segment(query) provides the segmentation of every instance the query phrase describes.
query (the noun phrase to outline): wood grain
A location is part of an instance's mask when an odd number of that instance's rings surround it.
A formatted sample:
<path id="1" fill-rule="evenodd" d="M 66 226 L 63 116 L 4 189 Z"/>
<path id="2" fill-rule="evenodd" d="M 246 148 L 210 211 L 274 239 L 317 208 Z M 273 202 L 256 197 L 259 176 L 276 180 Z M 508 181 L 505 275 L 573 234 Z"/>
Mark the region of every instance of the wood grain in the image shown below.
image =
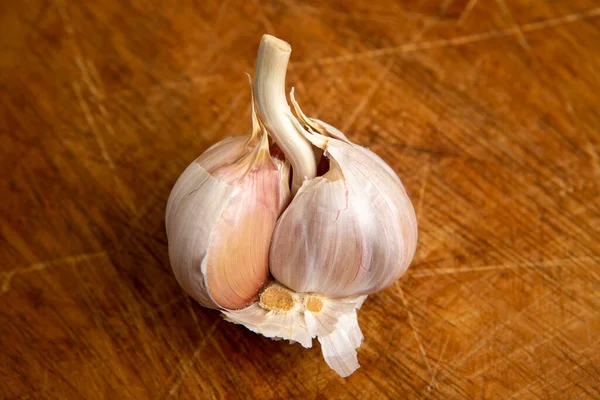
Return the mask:
<path id="1" fill-rule="evenodd" d="M 0 384 L 0 398 L 136 399 L 141 398 L 360 398 L 540 398 L 571 399 L 600 397 L 600 240 L 600 6 L 596 0 L 425 0 L 247 1 L 142 1 L 8 0 L 0 8 Z M 217 139 L 248 132 L 250 95 L 244 71 L 252 73 L 258 42 L 265 31 L 288 40 L 294 49 L 288 78 L 307 114 L 344 128 L 350 138 L 380 154 L 401 176 L 417 210 L 421 236 L 414 264 L 396 286 L 370 297 L 358 316 L 366 338 L 358 354 L 362 367 L 348 379 L 339 378 L 323 363 L 318 347 L 305 352 L 300 346 L 271 341 L 222 320 L 217 313 L 200 307 L 183 294 L 169 270 L 164 229 L 164 210 L 169 190 L 185 166 Z"/>

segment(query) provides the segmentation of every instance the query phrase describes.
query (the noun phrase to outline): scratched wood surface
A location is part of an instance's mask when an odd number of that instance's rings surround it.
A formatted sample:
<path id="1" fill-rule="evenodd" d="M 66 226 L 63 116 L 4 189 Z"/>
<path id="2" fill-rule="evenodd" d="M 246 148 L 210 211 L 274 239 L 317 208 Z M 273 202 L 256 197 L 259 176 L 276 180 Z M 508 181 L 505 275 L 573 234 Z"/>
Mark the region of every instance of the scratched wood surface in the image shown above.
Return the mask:
<path id="1" fill-rule="evenodd" d="M 600 5 L 597 0 L 561 0 L 331 1 L 147 1 L 5 0 L 0 7 L 0 398 L 130 399 L 155 398 L 374 398 L 538 398 L 571 399 L 600 397 L 600 112 Z M 413 266 L 397 285 L 370 297 L 358 316 L 366 338 L 358 354 L 362 367 L 348 379 L 338 378 L 323 362 L 319 350 L 269 340 L 223 321 L 216 312 L 201 308 L 182 293 L 169 269 L 163 213 L 170 188 L 185 166 L 211 144 L 227 136 L 249 132 L 249 88 L 243 72 L 252 72 L 258 43 L 263 32 L 273 33 L 293 44 L 292 63 L 288 78 L 306 112 L 343 129 L 353 140 L 378 152 L 401 176 L 419 214 L 420 240 Z"/>

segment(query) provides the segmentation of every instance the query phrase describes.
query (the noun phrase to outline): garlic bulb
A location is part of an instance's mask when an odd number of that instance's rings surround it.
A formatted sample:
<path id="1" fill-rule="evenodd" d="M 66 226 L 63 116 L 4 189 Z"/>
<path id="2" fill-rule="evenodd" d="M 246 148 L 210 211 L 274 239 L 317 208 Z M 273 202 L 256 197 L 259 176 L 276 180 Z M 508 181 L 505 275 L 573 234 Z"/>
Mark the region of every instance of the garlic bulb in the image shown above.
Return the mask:
<path id="1" fill-rule="evenodd" d="M 211 147 L 185 170 L 173 188 L 167 205 L 166 224 L 171 265 L 179 284 L 202 305 L 220 310 L 228 321 L 242 325 L 267 337 L 286 339 L 311 348 L 314 337 L 319 340 L 326 363 L 341 376 L 348 376 L 359 367 L 356 350 L 364 339 L 358 324 L 357 313 L 366 297 L 391 285 L 406 271 L 416 250 L 417 224 L 413 207 L 399 178 L 385 162 L 371 151 L 354 144 L 341 132 L 327 123 L 305 116 L 290 93 L 295 115 L 291 111 L 285 96 L 285 76 L 291 50 L 289 44 L 265 34 L 260 45 L 253 87 L 252 111 L 253 127 L 251 136 L 226 139 Z M 273 157 L 269 148 L 281 150 L 286 157 Z"/>

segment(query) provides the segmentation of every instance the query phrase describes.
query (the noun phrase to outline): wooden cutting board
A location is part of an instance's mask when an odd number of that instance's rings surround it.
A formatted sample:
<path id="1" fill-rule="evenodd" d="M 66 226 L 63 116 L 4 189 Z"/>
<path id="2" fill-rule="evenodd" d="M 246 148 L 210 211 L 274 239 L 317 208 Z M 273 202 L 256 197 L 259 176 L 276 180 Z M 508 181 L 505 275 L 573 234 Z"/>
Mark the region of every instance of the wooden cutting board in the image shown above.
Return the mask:
<path id="1" fill-rule="evenodd" d="M 534 398 L 571 399 L 600 397 L 600 37 L 600 5 L 597 0 L 331 1 L 145 1 L 7 0 L 0 9 L 0 377 L 1 398 L 127 399 L 160 398 L 358 399 L 405 398 Z M 339 377 L 324 364 L 317 342 L 312 350 L 269 340 L 222 320 L 217 312 L 201 308 L 182 292 L 169 269 L 163 214 L 169 191 L 184 167 L 216 140 L 250 132 L 250 92 L 244 71 L 252 74 L 258 42 L 265 31 L 289 41 L 294 49 L 288 79 L 305 111 L 342 129 L 351 139 L 374 150 L 397 171 L 414 203 L 420 226 L 419 246 L 412 267 L 396 285 L 370 297 L 358 315 L 366 339 L 359 351 L 360 369 L 347 380 Z"/>

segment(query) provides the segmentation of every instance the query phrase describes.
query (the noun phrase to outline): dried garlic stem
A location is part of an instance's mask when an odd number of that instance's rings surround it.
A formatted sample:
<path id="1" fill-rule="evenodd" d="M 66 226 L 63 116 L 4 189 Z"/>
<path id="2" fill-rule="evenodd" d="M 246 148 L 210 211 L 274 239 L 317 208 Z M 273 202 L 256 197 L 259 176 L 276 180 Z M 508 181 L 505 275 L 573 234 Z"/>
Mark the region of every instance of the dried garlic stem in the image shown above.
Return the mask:
<path id="1" fill-rule="evenodd" d="M 285 95 L 285 80 L 287 67 L 291 51 L 290 45 L 286 42 L 269 35 L 264 35 L 259 46 L 255 75 L 254 90 L 254 96 L 256 100 L 259 115 L 269 133 L 285 154 L 293 169 L 292 194 L 296 193 L 306 179 L 313 179 L 316 175 L 316 160 L 311 145 L 296 127 L 292 120 L 292 114 Z"/>

